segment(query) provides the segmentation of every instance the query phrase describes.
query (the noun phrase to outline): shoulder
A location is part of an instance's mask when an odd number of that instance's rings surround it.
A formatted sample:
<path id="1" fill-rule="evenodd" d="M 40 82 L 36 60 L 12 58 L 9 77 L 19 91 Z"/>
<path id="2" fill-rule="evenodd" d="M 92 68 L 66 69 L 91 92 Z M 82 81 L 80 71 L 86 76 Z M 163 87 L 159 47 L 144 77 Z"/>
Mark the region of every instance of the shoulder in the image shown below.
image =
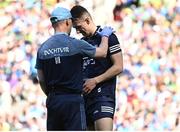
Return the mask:
<path id="1" fill-rule="evenodd" d="M 121 48 L 120 43 L 117 36 L 115 34 L 111 34 L 113 35 L 110 35 L 109 40 L 109 51 L 111 55 L 116 53 L 121 52 Z"/>
<path id="2" fill-rule="evenodd" d="M 53 36 L 51 37 L 46 40 L 39 46 L 37 56 L 38 58 L 42 58 L 44 51 L 45 50 L 49 48 L 50 48 L 52 41 L 53 43 L 54 37 Z"/>
<path id="3" fill-rule="evenodd" d="M 114 43 L 119 44 L 119 41 L 117 36 L 115 36 L 117 35 L 113 33 L 113 34 L 109 36 L 109 41 L 110 43 Z"/>
<path id="4" fill-rule="evenodd" d="M 46 48 L 47 48 L 52 39 L 52 37 L 49 38 L 41 44 L 38 51 L 40 52 Z"/>
<path id="5" fill-rule="evenodd" d="M 43 52 L 45 48 L 43 47 L 46 47 L 46 43 L 45 42 L 41 44 L 38 50 L 37 54 L 37 58 L 41 59 L 42 57 L 43 59 L 42 55 L 43 57 Z"/>

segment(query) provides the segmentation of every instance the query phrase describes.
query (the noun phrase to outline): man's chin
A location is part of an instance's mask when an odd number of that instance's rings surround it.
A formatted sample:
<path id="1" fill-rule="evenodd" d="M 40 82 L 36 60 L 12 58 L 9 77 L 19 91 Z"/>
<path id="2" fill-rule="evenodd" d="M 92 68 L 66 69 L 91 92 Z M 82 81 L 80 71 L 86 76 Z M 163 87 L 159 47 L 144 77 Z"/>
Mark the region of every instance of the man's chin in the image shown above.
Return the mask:
<path id="1" fill-rule="evenodd" d="M 82 33 L 83 36 L 86 37 L 91 37 L 91 34 Z"/>
<path id="2" fill-rule="evenodd" d="M 85 37 L 87 37 L 87 34 L 85 33 L 80 33 Z"/>

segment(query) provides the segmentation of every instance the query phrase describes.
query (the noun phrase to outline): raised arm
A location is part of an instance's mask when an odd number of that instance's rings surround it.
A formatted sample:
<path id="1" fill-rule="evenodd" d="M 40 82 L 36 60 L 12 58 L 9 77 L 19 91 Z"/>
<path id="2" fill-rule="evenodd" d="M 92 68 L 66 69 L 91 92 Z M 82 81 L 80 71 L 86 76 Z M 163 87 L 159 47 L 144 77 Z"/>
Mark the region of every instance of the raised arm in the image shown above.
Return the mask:
<path id="1" fill-rule="evenodd" d="M 102 39 L 100 44 L 99 47 L 96 48 L 95 56 L 93 57 L 104 57 L 105 58 L 107 54 L 108 46 L 108 38 L 113 32 L 113 28 L 109 27 L 104 27 L 102 31 L 97 33 L 102 36 Z"/>

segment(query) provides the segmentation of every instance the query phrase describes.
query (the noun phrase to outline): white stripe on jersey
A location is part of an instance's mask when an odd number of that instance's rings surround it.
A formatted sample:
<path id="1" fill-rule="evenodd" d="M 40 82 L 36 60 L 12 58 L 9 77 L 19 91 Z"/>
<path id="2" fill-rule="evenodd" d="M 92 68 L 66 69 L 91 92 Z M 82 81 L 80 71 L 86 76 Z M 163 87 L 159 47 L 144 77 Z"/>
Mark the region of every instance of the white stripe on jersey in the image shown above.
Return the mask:
<path id="1" fill-rule="evenodd" d="M 120 44 L 115 44 L 117 45 L 114 45 L 110 47 L 109 46 L 110 52 L 111 53 L 115 52 L 121 49 L 120 46 Z"/>
<path id="2" fill-rule="evenodd" d="M 111 50 L 110 49 L 110 53 L 117 52 L 115 51 L 121 50 L 120 46 L 119 48 Z"/>
<path id="3" fill-rule="evenodd" d="M 118 46 L 119 47 L 121 45 L 117 44 L 112 46 L 111 45 L 110 49 L 115 47 Z"/>
<path id="4" fill-rule="evenodd" d="M 120 48 L 118 45 L 114 47 L 110 47 L 110 50 L 114 50 L 115 49 Z"/>

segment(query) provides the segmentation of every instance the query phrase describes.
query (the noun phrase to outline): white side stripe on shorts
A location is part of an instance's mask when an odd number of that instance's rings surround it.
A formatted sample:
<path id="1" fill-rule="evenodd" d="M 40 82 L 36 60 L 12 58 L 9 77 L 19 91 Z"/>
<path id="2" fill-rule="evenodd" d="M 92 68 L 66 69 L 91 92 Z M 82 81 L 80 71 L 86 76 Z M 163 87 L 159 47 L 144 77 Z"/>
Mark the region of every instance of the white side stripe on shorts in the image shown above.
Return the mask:
<path id="1" fill-rule="evenodd" d="M 106 106 L 101 106 L 101 112 L 105 112 L 112 113 L 113 115 L 114 109 L 112 107 Z"/>

